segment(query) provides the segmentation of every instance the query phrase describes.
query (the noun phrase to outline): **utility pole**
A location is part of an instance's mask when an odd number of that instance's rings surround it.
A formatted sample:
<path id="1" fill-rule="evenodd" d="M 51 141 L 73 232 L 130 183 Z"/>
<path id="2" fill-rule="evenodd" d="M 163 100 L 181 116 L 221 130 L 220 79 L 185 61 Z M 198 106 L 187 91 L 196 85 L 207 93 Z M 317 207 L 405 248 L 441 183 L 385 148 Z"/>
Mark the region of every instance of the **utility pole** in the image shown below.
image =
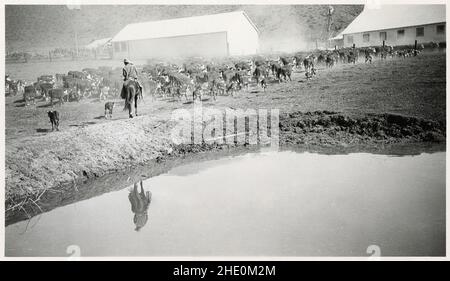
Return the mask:
<path id="1" fill-rule="evenodd" d="M 79 55 L 78 50 L 78 38 L 77 33 L 77 29 L 75 26 L 75 39 L 76 53 L 76 57 L 77 59 Z"/>
<path id="2" fill-rule="evenodd" d="M 76 58 L 78 58 L 79 54 L 78 45 L 78 38 L 77 25 L 75 22 L 74 26 L 75 40 Z M 73 21 L 75 20 L 76 16 L 77 13 L 75 12 L 81 10 L 81 6 L 79 5 L 67 5 L 68 9 L 70 10 L 74 10 Z"/>
<path id="3" fill-rule="evenodd" d="M 334 10 L 333 6 L 329 6 L 327 11 L 326 18 L 327 16 L 326 31 L 326 48 L 330 47 L 329 46 L 329 43 L 331 28 L 333 21 L 332 16 L 334 12 Z"/>

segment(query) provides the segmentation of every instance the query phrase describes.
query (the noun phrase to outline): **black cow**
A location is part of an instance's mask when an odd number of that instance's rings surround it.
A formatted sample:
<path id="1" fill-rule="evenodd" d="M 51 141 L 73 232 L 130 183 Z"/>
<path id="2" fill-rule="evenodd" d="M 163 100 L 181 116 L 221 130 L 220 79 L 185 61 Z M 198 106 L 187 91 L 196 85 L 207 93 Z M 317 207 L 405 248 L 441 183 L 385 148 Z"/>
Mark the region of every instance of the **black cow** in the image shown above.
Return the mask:
<path id="1" fill-rule="evenodd" d="M 69 71 L 68 73 L 68 77 L 69 76 L 73 78 L 85 79 L 87 78 L 87 74 L 83 72 L 77 71 Z"/>
<path id="2" fill-rule="evenodd" d="M 60 104 L 64 103 L 64 99 L 66 99 L 66 101 L 68 101 L 69 95 L 67 90 L 61 88 L 57 88 L 55 89 L 50 89 L 49 91 L 49 95 L 51 100 L 51 104 L 53 107 L 53 101 L 57 99 L 58 99 Z"/>
<path id="3" fill-rule="evenodd" d="M 289 65 L 290 63 L 290 61 L 288 57 L 281 57 L 279 58 L 280 62 L 284 65 L 283 66 Z"/>
<path id="4" fill-rule="evenodd" d="M 54 79 L 53 75 L 42 75 L 36 79 L 40 82 L 44 82 L 53 83 L 54 81 Z"/>
<path id="5" fill-rule="evenodd" d="M 326 67 L 333 67 L 335 63 L 335 61 L 336 61 L 334 56 L 332 55 L 327 55 L 325 60 L 326 64 Z"/>
<path id="6" fill-rule="evenodd" d="M 347 61 L 348 63 L 352 63 L 355 64 L 357 60 L 357 55 L 356 51 L 349 51 L 347 54 Z"/>
<path id="7" fill-rule="evenodd" d="M 324 62 L 325 62 L 326 58 L 326 55 L 324 53 L 320 53 L 317 58 L 317 63 L 320 64 Z"/>
<path id="8" fill-rule="evenodd" d="M 53 132 L 56 127 L 57 132 L 58 130 L 59 132 L 59 127 L 60 115 L 58 111 L 54 110 L 55 111 L 48 111 L 48 116 L 52 125 L 52 130 Z"/>
<path id="9" fill-rule="evenodd" d="M 254 65 L 257 67 L 263 66 L 268 64 L 267 63 L 265 60 L 261 59 L 257 59 L 254 61 Z"/>
<path id="10" fill-rule="evenodd" d="M 255 77 L 257 84 L 261 86 L 263 88 L 264 92 L 267 86 L 266 79 L 268 76 L 268 70 L 263 66 L 257 66 L 254 71 L 253 74 L 254 78 Z"/>
<path id="11" fill-rule="evenodd" d="M 53 87 L 54 86 L 53 83 L 43 82 L 38 82 L 37 84 L 39 87 L 40 92 L 43 99 L 47 100 L 49 96 L 49 92 Z"/>
<path id="12" fill-rule="evenodd" d="M 299 55 L 295 55 L 293 61 L 294 68 L 295 67 L 299 69 L 301 68 L 301 65 L 303 61 L 303 57 Z"/>
<path id="13" fill-rule="evenodd" d="M 291 76 L 292 70 L 290 65 L 285 65 L 281 67 L 277 70 L 277 78 L 280 82 L 282 79 L 283 78 L 286 82 L 288 77 L 290 81 L 292 81 Z"/>
<path id="14" fill-rule="evenodd" d="M 305 72 L 310 72 L 314 67 L 314 56 L 310 56 L 306 57 L 303 61 L 303 65 L 305 70 Z"/>
<path id="15" fill-rule="evenodd" d="M 224 70 L 226 71 L 221 71 L 221 75 L 225 83 L 226 93 L 232 92 L 231 93 L 232 97 L 235 91 L 240 90 L 241 83 L 242 79 L 239 73 L 235 71 L 231 70 Z"/>
<path id="16" fill-rule="evenodd" d="M 272 62 L 270 67 L 271 69 L 271 71 L 273 76 L 277 77 L 278 71 L 279 73 L 279 69 L 281 69 L 281 68 L 280 64 L 276 62 Z"/>
<path id="17" fill-rule="evenodd" d="M 37 95 L 37 93 L 36 88 L 32 85 L 27 85 L 29 86 L 25 86 L 24 91 L 23 98 L 25 102 L 25 106 L 26 106 L 32 101 L 34 105 L 35 103 L 35 99 Z"/>
<path id="18" fill-rule="evenodd" d="M 235 64 L 235 68 L 238 70 L 250 70 L 251 66 L 250 67 L 249 63 L 245 62 L 239 62 Z"/>

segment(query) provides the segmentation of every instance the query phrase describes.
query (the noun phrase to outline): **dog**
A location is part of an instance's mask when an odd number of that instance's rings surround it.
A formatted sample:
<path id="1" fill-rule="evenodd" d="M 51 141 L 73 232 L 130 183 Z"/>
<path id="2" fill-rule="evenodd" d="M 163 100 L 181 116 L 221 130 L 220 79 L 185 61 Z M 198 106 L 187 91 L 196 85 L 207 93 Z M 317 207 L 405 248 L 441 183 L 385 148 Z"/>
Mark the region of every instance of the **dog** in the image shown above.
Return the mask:
<path id="1" fill-rule="evenodd" d="M 107 118 L 108 114 L 112 120 L 113 109 L 115 106 L 115 102 L 106 102 L 105 105 L 105 118 Z"/>

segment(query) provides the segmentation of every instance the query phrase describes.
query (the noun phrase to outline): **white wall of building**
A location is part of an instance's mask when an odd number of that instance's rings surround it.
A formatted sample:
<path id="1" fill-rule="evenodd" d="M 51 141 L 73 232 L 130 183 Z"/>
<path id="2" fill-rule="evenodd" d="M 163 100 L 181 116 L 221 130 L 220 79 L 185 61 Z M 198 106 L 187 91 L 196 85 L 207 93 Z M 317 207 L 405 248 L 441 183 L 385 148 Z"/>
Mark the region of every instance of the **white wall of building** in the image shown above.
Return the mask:
<path id="1" fill-rule="evenodd" d="M 215 57 L 215 56 L 220 57 L 227 56 L 228 52 L 227 47 L 227 32 L 216 32 L 218 33 L 213 33 L 193 35 L 140 40 L 131 41 L 127 42 L 128 47 L 127 51 L 115 52 L 115 58 L 127 57 L 133 60 L 139 59 L 158 58 L 190 57 L 192 56 Z"/>
<path id="2" fill-rule="evenodd" d="M 215 57 L 248 55 L 257 54 L 259 49 L 259 36 L 258 32 L 245 16 L 241 15 L 234 18 L 232 22 L 227 23 L 227 30 L 209 33 L 149 39 L 136 40 L 121 42 L 113 42 L 114 59 L 122 59 L 126 57 L 134 60 L 138 59 L 197 56 L 208 57 Z"/>
<path id="3" fill-rule="evenodd" d="M 228 34 L 228 38 L 230 55 L 234 56 L 247 55 L 257 54 L 259 50 L 259 35 L 257 31 L 249 21 L 244 17 L 239 17 L 237 21 L 231 26 Z"/>
<path id="4" fill-rule="evenodd" d="M 399 28 L 382 30 L 350 34 L 344 34 L 344 47 L 352 47 L 353 43 L 358 47 L 377 46 L 382 45 L 382 40 L 380 36 L 380 32 L 386 32 L 387 37 L 385 43 L 388 45 L 396 46 L 397 45 L 413 45 L 416 39 L 420 45 L 420 43 L 438 42 L 446 42 L 446 35 L 445 28 L 442 34 L 437 34 L 437 25 L 445 25 L 445 23 L 440 23 L 438 24 L 433 24 L 410 27 Z M 423 26 L 424 32 L 423 36 L 417 36 L 416 31 L 417 28 L 422 28 Z M 404 30 L 404 35 L 401 37 L 398 36 L 398 30 Z M 364 41 L 364 35 L 369 33 L 369 41 Z M 352 36 L 354 40 L 349 40 Z"/>

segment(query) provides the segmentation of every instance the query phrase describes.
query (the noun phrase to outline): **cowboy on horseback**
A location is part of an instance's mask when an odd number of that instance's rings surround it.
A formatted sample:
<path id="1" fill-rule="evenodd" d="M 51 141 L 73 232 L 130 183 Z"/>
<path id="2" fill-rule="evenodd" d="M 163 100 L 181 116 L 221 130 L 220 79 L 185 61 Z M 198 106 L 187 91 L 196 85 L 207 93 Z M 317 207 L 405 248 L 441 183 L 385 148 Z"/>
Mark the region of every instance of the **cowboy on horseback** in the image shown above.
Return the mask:
<path id="1" fill-rule="evenodd" d="M 122 99 L 125 99 L 125 109 L 129 110 L 130 119 L 133 117 L 132 112 L 131 104 L 132 104 L 134 98 L 135 107 L 137 112 L 137 98 L 142 98 L 142 87 L 138 79 L 138 73 L 136 67 L 128 59 L 124 59 L 123 75 L 124 81 L 122 89 L 121 94 Z M 132 88 L 132 94 L 130 94 L 130 88 Z"/>
<path id="2" fill-rule="evenodd" d="M 124 59 L 124 63 L 123 72 L 124 81 L 122 91 L 122 95 L 121 93 L 122 98 L 125 98 L 124 90 L 126 85 L 127 85 L 130 80 L 136 81 L 139 85 L 139 86 L 142 90 L 142 87 L 139 82 L 138 79 L 138 72 L 135 66 L 132 62 L 127 59 Z"/>

